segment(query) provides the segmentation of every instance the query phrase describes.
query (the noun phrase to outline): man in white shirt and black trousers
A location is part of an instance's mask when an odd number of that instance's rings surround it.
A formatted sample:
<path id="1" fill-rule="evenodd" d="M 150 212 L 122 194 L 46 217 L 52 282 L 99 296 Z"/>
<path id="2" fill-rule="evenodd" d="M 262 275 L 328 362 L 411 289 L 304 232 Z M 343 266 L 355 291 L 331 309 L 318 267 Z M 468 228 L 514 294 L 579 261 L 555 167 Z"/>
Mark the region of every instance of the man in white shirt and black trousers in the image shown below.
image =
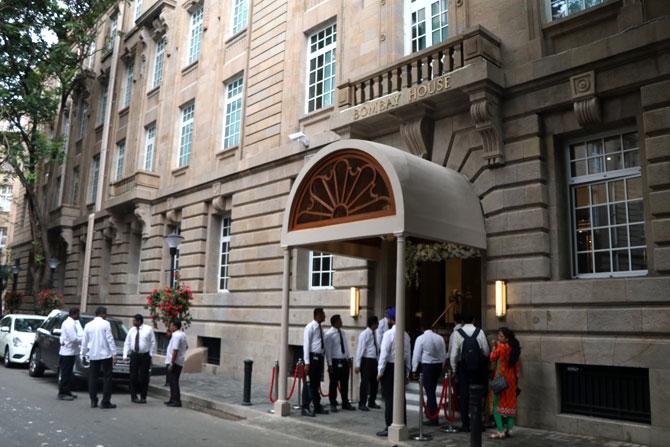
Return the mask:
<path id="1" fill-rule="evenodd" d="M 376 330 L 377 340 L 380 345 L 383 338 L 384 333 L 391 328 L 392 324 L 389 319 L 389 311 L 394 308 L 390 306 L 385 308 L 384 313 L 384 317 L 378 322 L 378 326 Z"/>
<path id="2" fill-rule="evenodd" d="M 91 407 L 94 408 L 98 406 L 98 380 L 101 370 L 103 377 L 103 395 L 100 404 L 100 408 L 105 409 L 109 409 L 116 408 L 116 405 L 111 403 L 113 365 L 116 359 L 116 345 L 113 336 L 110 323 L 106 321 L 107 313 L 106 308 L 101 306 L 96 309 L 95 314 L 95 318 L 85 326 L 82 339 L 81 352 L 82 359 L 88 358 L 90 362 L 88 378 L 88 385 L 91 402 Z"/>
<path id="3" fill-rule="evenodd" d="M 378 378 L 381 382 L 382 388 L 382 393 L 385 403 L 385 420 L 386 426 L 384 430 L 377 432 L 377 436 L 383 437 L 388 436 L 388 427 L 392 424 L 393 412 L 393 401 L 395 345 L 396 332 L 395 319 L 395 308 L 390 308 L 387 312 L 389 322 L 392 326 L 389 330 L 385 332 L 381 344 L 380 357 L 378 365 Z M 407 381 L 411 369 L 410 346 L 410 338 L 406 331 L 404 334 L 404 350 L 403 354 L 405 377 Z M 406 420 L 406 409 L 403 409 L 404 414 Z"/>
<path id="4" fill-rule="evenodd" d="M 308 416 L 313 417 L 317 414 L 328 414 L 321 404 L 319 389 L 323 373 L 325 346 L 324 335 L 321 325 L 325 319 L 325 313 L 323 308 L 315 308 L 313 312 L 314 320 L 305 326 L 304 331 L 303 351 L 305 366 L 305 371 L 309 384 L 303 388 L 303 407 L 301 413 L 304 416 Z M 310 403 L 313 403 L 314 410 L 310 410 Z"/>
<path id="5" fill-rule="evenodd" d="M 373 315 L 368 317 L 366 329 L 362 331 L 358 338 L 356 353 L 354 360 L 355 372 L 361 374 L 359 401 L 358 408 L 362 411 L 369 411 L 370 408 L 381 408 L 375 403 L 376 399 L 378 387 L 377 376 L 377 371 L 379 355 L 379 342 L 376 336 L 376 330 L 378 326 L 378 317 Z"/>
<path id="6" fill-rule="evenodd" d="M 446 359 L 446 345 L 443 337 L 435 333 L 430 329 L 426 329 L 423 334 L 417 337 L 414 348 L 412 362 L 412 370 L 414 374 L 423 373 L 423 385 L 426 395 L 426 404 L 430 415 L 435 414 L 437 409 L 436 388 L 444 367 Z M 438 425 L 439 415 L 429 421 L 427 425 Z M 427 322 L 422 322 L 422 328 L 428 327 Z"/>
<path id="7" fill-rule="evenodd" d="M 325 352 L 328 365 L 329 379 L 329 396 L 331 411 L 337 412 L 337 392 L 339 384 L 343 410 L 356 410 L 349 401 L 348 392 L 351 357 L 345 333 L 342 329 L 342 320 L 340 315 L 338 314 L 331 316 L 331 328 L 325 333 Z"/>
<path id="8" fill-rule="evenodd" d="M 75 361 L 80 349 L 80 345 L 83 334 L 83 330 L 79 322 L 80 313 L 79 308 L 74 307 L 69 310 L 68 317 L 61 325 L 59 360 L 59 389 L 58 398 L 61 400 L 70 401 L 74 400 L 77 396 L 71 393 L 71 385 Z"/>
<path id="9" fill-rule="evenodd" d="M 156 351 L 156 339 L 153 329 L 149 326 L 143 324 L 143 316 L 137 313 L 133 318 L 133 326 L 129 331 L 125 340 L 123 354 L 123 361 L 127 360 L 130 354 L 129 376 L 130 381 L 129 386 L 132 403 L 146 404 L 146 400 L 150 377 L 150 370 L 152 362 L 152 357 Z"/>
<path id="10" fill-rule="evenodd" d="M 182 329 L 182 324 L 180 320 L 176 319 L 170 323 L 170 330 L 172 334 L 166 351 L 165 362 L 168 365 L 167 370 L 168 381 L 170 386 L 170 399 L 164 403 L 168 406 L 175 407 L 181 407 L 180 390 L 179 381 L 188 348 L 187 337 Z"/>

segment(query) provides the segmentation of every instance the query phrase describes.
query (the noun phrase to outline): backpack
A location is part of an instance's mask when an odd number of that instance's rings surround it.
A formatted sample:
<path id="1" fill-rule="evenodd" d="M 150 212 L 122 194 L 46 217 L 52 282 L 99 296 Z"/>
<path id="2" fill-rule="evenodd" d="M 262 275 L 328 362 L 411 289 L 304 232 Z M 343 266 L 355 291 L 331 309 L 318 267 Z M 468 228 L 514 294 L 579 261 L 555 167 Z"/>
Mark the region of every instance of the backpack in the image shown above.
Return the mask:
<path id="1" fill-rule="evenodd" d="M 462 329 L 458 329 L 459 334 L 463 337 L 463 341 L 461 353 L 460 363 L 465 370 L 471 372 L 475 372 L 481 370 L 482 361 L 482 357 L 481 349 L 477 340 L 480 329 L 476 328 L 471 337 L 467 335 Z"/>

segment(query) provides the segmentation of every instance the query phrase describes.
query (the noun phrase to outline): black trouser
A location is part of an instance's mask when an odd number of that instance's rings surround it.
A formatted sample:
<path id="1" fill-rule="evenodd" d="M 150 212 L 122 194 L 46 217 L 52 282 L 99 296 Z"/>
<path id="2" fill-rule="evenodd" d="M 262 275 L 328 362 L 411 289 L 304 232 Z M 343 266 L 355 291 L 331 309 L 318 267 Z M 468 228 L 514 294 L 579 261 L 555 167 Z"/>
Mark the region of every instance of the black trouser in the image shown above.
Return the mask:
<path id="1" fill-rule="evenodd" d="M 426 403 L 428 411 L 431 415 L 436 413 L 437 407 L 436 388 L 442 372 L 442 363 L 435 363 L 431 364 L 420 364 L 421 371 L 423 375 L 423 384 L 426 395 Z M 439 419 L 439 415 L 435 418 L 433 420 Z"/>
<path id="2" fill-rule="evenodd" d="M 361 379 L 360 386 L 359 405 L 371 405 L 375 404 L 378 388 L 377 374 L 378 362 L 376 358 L 362 358 L 360 368 Z"/>
<path id="3" fill-rule="evenodd" d="M 463 428 L 470 428 L 469 402 L 470 398 L 470 385 L 481 385 L 483 377 L 487 373 L 482 373 L 482 371 L 467 371 L 462 367 L 457 370 L 457 376 L 458 384 L 457 382 L 459 410 L 461 415 L 462 425 Z"/>
<path id="4" fill-rule="evenodd" d="M 101 370 L 102 372 L 103 386 L 103 395 L 101 403 L 106 404 L 110 403 L 112 392 L 112 381 L 113 365 L 112 358 L 109 358 L 101 360 L 91 360 L 90 362 L 88 382 L 90 399 L 97 402 L 98 386 L 98 382 L 100 375 Z"/>
<path id="5" fill-rule="evenodd" d="M 130 380 L 129 386 L 130 390 L 130 395 L 134 400 L 139 394 L 142 399 L 146 399 L 150 378 L 151 356 L 149 353 L 138 353 L 130 352 L 130 364 L 129 368 Z"/>
<path id="6" fill-rule="evenodd" d="M 350 405 L 349 396 L 348 398 L 349 373 L 350 367 L 347 359 L 332 359 L 332 372 L 329 371 L 329 377 L 330 381 L 329 388 L 329 399 L 331 405 L 337 405 L 337 385 L 339 384 L 342 403 L 343 407 Z"/>
<path id="7" fill-rule="evenodd" d="M 385 421 L 387 429 L 392 424 L 393 418 L 393 407 L 394 385 L 394 363 L 388 363 L 385 369 L 381 380 L 382 390 L 382 394 L 385 404 Z M 406 404 L 403 395 L 403 418 L 406 425 Z"/>
<path id="8" fill-rule="evenodd" d="M 175 364 L 175 365 L 168 367 L 167 378 L 170 388 L 170 397 L 169 401 L 176 403 L 181 403 L 180 394 L 180 390 L 179 381 L 181 372 L 183 367 L 179 365 Z"/>
<path id="9" fill-rule="evenodd" d="M 319 391 L 321 379 L 323 375 L 323 355 L 311 353 L 310 356 L 310 367 L 307 375 L 310 381 L 309 386 L 303 387 L 303 408 L 309 409 L 310 402 L 314 404 L 315 411 L 321 407 L 321 400 Z"/>
<path id="10" fill-rule="evenodd" d="M 73 370 L 76 358 L 75 355 L 62 356 L 62 354 L 59 359 L 59 370 L 60 374 L 59 387 L 59 396 L 67 395 L 71 395 L 71 387 L 73 374 Z"/>

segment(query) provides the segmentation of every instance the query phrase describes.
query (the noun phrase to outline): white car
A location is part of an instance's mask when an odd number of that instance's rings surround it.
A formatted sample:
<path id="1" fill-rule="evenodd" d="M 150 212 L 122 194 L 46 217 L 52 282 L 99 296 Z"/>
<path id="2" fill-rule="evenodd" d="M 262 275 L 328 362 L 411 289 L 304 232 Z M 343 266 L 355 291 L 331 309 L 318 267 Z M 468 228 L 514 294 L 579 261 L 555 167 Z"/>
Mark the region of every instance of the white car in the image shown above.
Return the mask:
<path id="1" fill-rule="evenodd" d="M 36 330 L 40 327 L 46 317 L 37 315 L 15 314 L 11 314 L 4 317 L 0 320 L 0 350 L 3 354 L 5 367 L 10 367 L 11 364 L 28 363 L 35 337 Z"/>

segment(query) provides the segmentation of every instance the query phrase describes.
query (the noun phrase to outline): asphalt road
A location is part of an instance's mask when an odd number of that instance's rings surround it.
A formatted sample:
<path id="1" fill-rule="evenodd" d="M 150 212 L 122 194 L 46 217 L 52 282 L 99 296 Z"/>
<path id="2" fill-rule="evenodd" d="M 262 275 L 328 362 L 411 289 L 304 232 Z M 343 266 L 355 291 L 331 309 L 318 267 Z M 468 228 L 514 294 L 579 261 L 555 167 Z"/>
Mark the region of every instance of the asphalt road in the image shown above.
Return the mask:
<path id="1" fill-rule="evenodd" d="M 124 387 L 116 387 L 112 400 L 118 407 L 112 410 L 92 409 L 86 390 L 76 390 L 79 398 L 72 402 L 60 401 L 56 399 L 57 391 L 56 379 L 53 374 L 39 379 L 29 377 L 25 368 L 6 369 L 3 364 L 0 368 L 0 447 L 41 447 L 52 446 L 75 447 L 118 447 L 173 446 L 177 447 L 222 446 L 281 446 L 292 447 L 313 446 L 317 444 L 296 437 L 284 435 L 250 425 L 243 421 L 230 421 L 184 408 L 169 408 L 157 399 L 149 398 L 146 405 L 132 404 Z"/>

